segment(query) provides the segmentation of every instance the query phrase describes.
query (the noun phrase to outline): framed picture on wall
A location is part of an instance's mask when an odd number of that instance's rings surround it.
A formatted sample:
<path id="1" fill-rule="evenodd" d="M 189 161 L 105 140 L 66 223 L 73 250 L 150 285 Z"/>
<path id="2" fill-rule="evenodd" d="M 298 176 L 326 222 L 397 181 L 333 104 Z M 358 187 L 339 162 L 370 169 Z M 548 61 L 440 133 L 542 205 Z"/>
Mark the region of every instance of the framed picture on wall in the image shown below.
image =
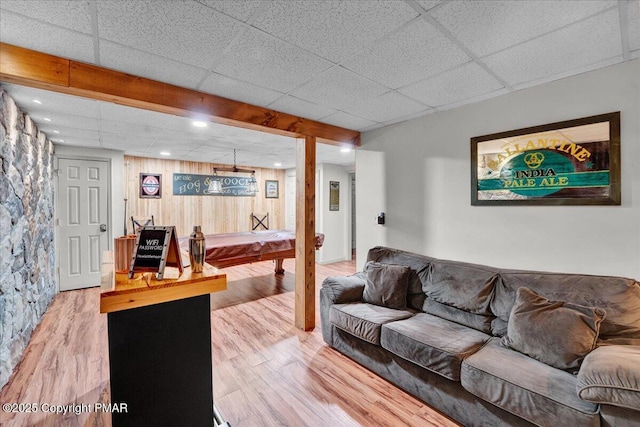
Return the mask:
<path id="1" fill-rule="evenodd" d="M 621 205 L 620 138 L 620 111 L 605 114 L 471 138 L 471 205 Z"/>
<path id="2" fill-rule="evenodd" d="M 161 198 L 162 194 L 162 174 L 146 173 L 140 173 L 139 198 Z"/>
<path id="3" fill-rule="evenodd" d="M 329 211 L 339 211 L 340 197 L 340 181 L 330 181 L 329 190 L 330 188 L 329 207 Z"/>
<path id="4" fill-rule="evenodd" d="M 279 181 L 275 180 L 265 180 L 265 197 L 268 198 L 279 198 Z"/>

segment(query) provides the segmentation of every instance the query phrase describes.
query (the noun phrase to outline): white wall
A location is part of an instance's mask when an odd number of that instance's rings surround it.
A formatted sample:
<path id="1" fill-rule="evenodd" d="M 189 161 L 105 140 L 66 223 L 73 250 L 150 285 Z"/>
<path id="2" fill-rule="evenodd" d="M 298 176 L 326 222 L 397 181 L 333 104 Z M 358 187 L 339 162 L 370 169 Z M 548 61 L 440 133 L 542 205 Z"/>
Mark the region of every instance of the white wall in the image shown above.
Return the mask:
<path id="1" fill-rule="evenodd" d="M 324 246 L 318 251 L 316 259 L 318 263 L 328 263 L 351 259 L 351 244 L 350 239 L 351 231 L 351 203 L 350 192 L 351 182 L 345 167 L 331 164 L 319 164 L 317 168 L 316 218 L 316 231 L 325 234 Z M 330 181 L 336 181 L 340 183 L 339 202 L 339 211 L 329 211 L 330 191 Z"/>
<path id="2" fill-rule="evenodd" d="M 323 264 L 351 259 L 351 183 L 348 173 L 352 168 L 329 164 L 317 164 L 316 169 L 316 201 L 315 210 L 316 231 L 325 235 L 323 247 L 316 252 L 316 261 Z M 295 169 L 290 169 L 286 171 L 285 186 L 285 215 L 295 217 Z M 338 211 L 329 211 L 329 181 L 340 181 L 340 202 Z"/>
<path id="3" fill-rule="evenodd" d="M 109 195 L 110 193 L 110 228 L 108 231 L 110 236 L 108 246 L 111 250 L 113 247 L 113 238 L 122 236 L 124 232 L 124 194 L 123 190 L 124 170 L 124 153 L 120 151 L 83 148 L 72 147 L 60 145 L 55 145 L 55 155 L 56 159 L 63 157 L 68 158 L 99 160 L 105 160 L 109 161 L 111 165 Z"/>
<path id="4" fill-rule="evenodd" d="M 502 267 L 640 277 L 640 122 L 640 59 L 629 62 L 508 94 L 481 102 L 368 132 L 362 135 L 363 146 L 356 151 L 358 227 L 357 231 L 358 267 L 362 267 L 367 249 L 378 244 L 419 252 L 441 258 L 461 260 Z M 470 202 L 470 137 L 606 113 L 621 110 L 621 132 L 622 206 L 521 206 L 471 207 Z M 371 220 L 380 209 L 388 214 L 384 233 Z"/>
<path id="5" fill-rule="evenodd" d="M 377 217 L 380 212 L 388 213 L 387 195 L 386 186 L 387 182 L 386 175 L 386 153 L 377 151 L 369 151 L 368 147 L 360 147 L 356 152 L 356 258 L 358 269 L 362 271 L 368 250 L 375 246 L 387 246 L 387 233 L 389 217 L 386 225 L 377 225 Z M 394 216 L 391 225 L 393 229 L 397 229 L 399 218 Z"/>

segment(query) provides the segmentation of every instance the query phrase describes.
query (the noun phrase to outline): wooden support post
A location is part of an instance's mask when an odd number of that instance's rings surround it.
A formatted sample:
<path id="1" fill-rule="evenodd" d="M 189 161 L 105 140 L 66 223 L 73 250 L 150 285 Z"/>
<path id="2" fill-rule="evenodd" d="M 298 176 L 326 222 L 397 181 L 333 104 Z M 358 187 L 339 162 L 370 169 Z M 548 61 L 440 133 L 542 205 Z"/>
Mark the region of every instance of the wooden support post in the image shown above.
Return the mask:
<path id="1" fill-rule="evenodd" d="M 315 198 L 316 136 L 306 136 L 304 140 L 299 138 L 296 142 L 296 228 L 295 289 L 295 326 L 306 331 L 312 330 L 315 326 Z"/>

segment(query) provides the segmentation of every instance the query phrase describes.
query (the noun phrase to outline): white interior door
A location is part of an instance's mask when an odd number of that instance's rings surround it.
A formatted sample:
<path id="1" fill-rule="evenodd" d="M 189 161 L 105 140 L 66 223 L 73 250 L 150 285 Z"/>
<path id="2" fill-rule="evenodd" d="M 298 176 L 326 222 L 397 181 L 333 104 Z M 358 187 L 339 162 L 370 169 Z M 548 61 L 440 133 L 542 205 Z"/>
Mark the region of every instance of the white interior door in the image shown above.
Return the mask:
<path id="1" fill-rule="evenodd" d="M 108 248 L 108 163 L 104 161 L 65 159 L 59 159 L 58 211 L 59 282 L 61 291 L 83 288 L 100 285 L 101 276 L 100 272 L 102 252 Z"/>

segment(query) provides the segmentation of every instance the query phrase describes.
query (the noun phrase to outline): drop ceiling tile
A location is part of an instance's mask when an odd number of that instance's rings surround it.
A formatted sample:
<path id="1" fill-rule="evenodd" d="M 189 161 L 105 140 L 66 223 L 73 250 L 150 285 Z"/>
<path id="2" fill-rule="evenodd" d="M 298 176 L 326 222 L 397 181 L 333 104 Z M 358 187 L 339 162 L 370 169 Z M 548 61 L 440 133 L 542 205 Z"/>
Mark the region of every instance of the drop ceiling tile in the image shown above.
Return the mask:
<path id="1" fill-rule="evenodd" d="M 191 89 L 195 88 L 205 74 L 206 70 L 146 52 L 117 44 L 104 40 L 100 44 L 100 65 L 104 67 L 155 80 Z"/>
<path id="2" fill-rule="evenodd" d="M 386 87 L 354 73 L 341 67 L 335 67 L 333 68 L 307 84 L 291 92 L 291 95 L 318 104 L 327 106 L 339 110 L 347 108 L 351 106 L 360 104 L 364 101 L 388 91 Z"/>
<path id="3" fill-rule="evenodd" d="M 374 97 L 354 107 L 345 110 L 345 112 L 377 122 L 386 122 L 398 118 L 428 110 L 430 108 L 394 91 L 390 91 L 380 96 Z"/>
<path id="4" fill-rule="evenodd" d="M 32 110 L 28 113 L 34 122 L 40 126 L 44 125 L 53 128 L 57 126 L 62 127 L 92 130 L 98 131 L 100 127 L 97 119 L 67 114 L 61 114 L 55 111 L 46 110 Z M 50 120 L 43 120 L 47 118 Z"/>
<path id="5" fill-rule="evenodd" d="M 241 29 L 243 24 L 196 2 L 173 2 L 142 0 L 128 2 L 97 2 L 99 38 L 104 39 L 198 67 L 209 68 L 212 64 L 215 56 L 221 53 L 232 39 L 235 33 Z"/>
<path id="6" fill-rule="evenodd" d="M 217 10 L 227 15 L 240 20 L 246 22 L 259 7 L 265 4 L 265 0 L 252 0 L 234 1 L 212 0 L 197 0 L 200 4 L 206 5 Z"/>
<path id="7" fill-rule="evenodd" d="M 55 126 L 43 125 L 45 124 L 39 126 L 39 130 L 46 134 L 51 140 L 66 140 L 76 139 L 99 140 L 99 132 L 94 130 L 86 129 L 80 129 L 69 127 Z M 54 130 L 56 130 L 60 133 L 55 133 Z"/>
<path id="8" fill-rule="evenodd" d="M 630 51 L 635 51 L 640 50 L 640 2 L 636 1 L 628 1 L 626 4 L 626 11 L 628 24 L 627 26 L 628 30 L 628 34 L 629 46 Z"/>
<path id="9" fill-rule="evenodd" d="M 454 67 L 471 59 L 450 40 L 425 20 L 420 19 L 415 21 L 409 26 L 387 38 L 376 43 L 372 46 L 344 63 L 344 67 L 394 89 L 409 84 Z"/>
<path id="10" fill-rule="evenodd" d="M 3 11 L 0 15 L 0 40 L 5 43 L 84 62 L 93 63 L 95 59 L 92 36 L 48 24 L 7 11 Z"/>
<path id="11" fill-rule="evenodd" d="M 319 57 L 258 30 L 250 28 L 236 40 L 232 44 L 220 58 L 213 71 L 280 92 L 287 92 L 318 75 L 330 67 L 331 63 Z"/>
<path id="12" fill-rule="evenodd" d="M 282 112 L 305 118 L 315 120 L 333 113 L 337 111 L 332 108 L 310 102 L 301 99 L 293 96 L 286 96 L 267 106 L 271 109 Z"/>
<path id="13" fill-rule="evenodd" d="M 199 90 L 208 93 L 246 103 L 259 106 L 265 106 L 281 97 L 283 93 L 248 83 L 217 73 L 210 73 L 204 83 L 200 86 Z"/>
<path id="14" fill-rule="evenodd" d="M 43 111 L 54 111 L 60 114 L 68 114 L 83 117 L 98 118 L 98 102 L 96 101 L 74 96 L 12 84 L 1 84 L 22 110 L 28 113 L 32 110 Z M 36 104 L 31 101 L 38 99 L 42 104 Z"/>
<path id="15" fill-rule="evenodd" d="M 440 4 L 444 1 L 441 0 L 418 0 L 417 2 L 423 9 L 427 11 Z"/>
<path id="16" fill-rule="evenodd" d="M 562 29 L 490 56 L 484 59 L 485 63 L 499 76 L 509 84 L 514 85 L 573 70 L 577 73 L 592 64 L 610 58 L 622 55 L 618 10 L 616 9 Z"/>
<path id="17" fill-rule="evenodd" d="M 377 122 L 366 119 L 352 115 L 342 111 L 339 111 L 331 115 L 325 117 L 320 120 L 321 122 L 330 124 L 354 130 L 360 130 L 367 127 L 377 124 Z"/>
<path id="18" fill-rule="evenodd" d="M 76 1 L 66 0 L 49 1 L 37 0 L 3 0 L 0 3 L 0 10 L 6 10 L 64 28 L 81 32 L 92 35 L 91 19 L 88 1 Z"/>
<path id="19" fill-rule="evenodd" d="M 100 114 L 101 119 L 105 121 L 120 122 L 133 124 L 143 126 L 148 126 L 161 129 L 165 127 L 170 120 L 174 117 L 172 115 L 160 113 L 152 111 L 120 105 L 107 102 L 99 102 Z"/>
<path id="20" fill-rule="evenodd" d="M 502 1 L 478 1 L 472 2 L 452 1 L 447 3 L 430 13 L 433 17 L 474 53 L 480 56 L 484 56 L 562 28 L 572 23 L 616 5 L 617 0 L 557 1 L 542 2 L 538 1 L 519 1 L 506 0 Z"/>
<path id="21" fill-rule="evenodd" d="M 193 152 L 189 152 L 181 155 L 179 160 L 191 161 L 195 162 L 208 163 L 215 163 L 215 156 L 211 154 L 205 153 Z M 176 157 L 172 151 L 171 156 L 163 157 L 164 158 L 174 158 Z M 202 173 L 213 173 L 212 169 L 208 171 L 202 171 Z"/>
<path id="22" fill-rule="evenodd" d="M 182 152 L 189 152 L 194 150 L 198 148 L 201 144 L 197 142 L 189 141 L 182 141 L 160 140 L 156 140 L 149 148 L 150 151 L 169 151 L 173 153 Z"/>
<path id="23" fill-rule="evenodd" d="M 253 21 L 254 26 L 329 60 L 339 62 L 361 49 L 370 43 L 391 32 L 417 16 L 417 12 L 403 2 L 322 1 L 299 1 L 279 0 L 270 3 L 269 7 Z"/>
<path id="24" fill-rule="evenodd" d="M 136 138 L 158 138 L 162 132 L 162 129 L 142 124 L 136 124 L 102 119 L 100 122 L 101 131 L 130 136 Z"/>
<path id="25" fill-rule="evenodd" d="M 474 103 L 478 102 L 499 96 L 521 88 L 515 87 L 511 89 L 501 88 L 469 98 L 464 98 L 456 102 L 440 106 L 432 112 L 449 110 L 455 108 L 465 105 Z"/>
<path id="26" fill-rule="evenodd" d="M 400 92 L 429 106 L 436 107 L 454 103 L 468 98 L 472 98 L 476 96 L 502 88 L 501 84 L 481 67 L 474 62 L 470 62 L 462 66 L 452 70 L 399 89 Z"/>
<path id="27" fill-rule="evenodd" d="M 151 137 L 144 137 L 125 134 L 102 131 L 100 134 L 100 139 L 104 146 L 107 148 L 122 150 L 145 150 L 155 142 L 155 138 Z"/>
<path id="28" fill-rule="evenodd" d="M 623 58 L 621 55 L 609 58 L 604 60 L 588 64 L 577 69 L 569 69 L 559 73 L 551 75 L 545 75 L 539 79 L 526 81 L 512 86 L 512 90 L 519 90 L 524 88 L 531 87 L 550 82 L 583 73 L 623 62 Z"/>
<path id="29" fill-rule="evenodd" d="M 210 138 L 209 135 L 205 134 L 185 133 L 180 131 L 169 129 L 163 129 L 158 136 L 157 140 L 175 144 L 180 144 L 187 141 L 194 141 L 200 144 L 204 143 Z"/>

